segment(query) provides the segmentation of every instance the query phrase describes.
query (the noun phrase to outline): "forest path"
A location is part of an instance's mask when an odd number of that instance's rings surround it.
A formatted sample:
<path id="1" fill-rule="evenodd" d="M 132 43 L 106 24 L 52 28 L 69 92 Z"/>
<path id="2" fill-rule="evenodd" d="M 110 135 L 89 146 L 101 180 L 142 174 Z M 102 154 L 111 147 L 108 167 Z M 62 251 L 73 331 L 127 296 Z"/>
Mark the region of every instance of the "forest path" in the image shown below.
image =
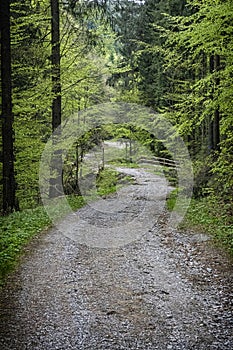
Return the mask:
<path id="1" fill-rule="evenodd" d="M 167 214 L 164 205 L 167 192 L 169 188 L 162 178 L 141 170 L 126 170 L 136 177 L 136 184 L 124 187 L 115 195 L 79 210 L 77 218 L 81 222 L 75 227 L 73 219 L 67 218 L 62 225 L 72 231 L 73 238 L 78 237 L 79 227 L 82 244 L 54 228 L 36 238 L 27 248 L 27 252 L 17 270 L 9 278 L 0 295 L 1 308 L 0 345 L 1 350 L 49 350 L 62 349 L 94 350 L 106 349 L 185 350 L 229 350 L 233 348 L 231 302 L 232 272 L 230 260 L 212 245 L 208 236 L 192 232 L 185 233 L 165 226 Z M 118 227 L 120 246 L 116 247 L 116 241 L 111 241 L 111 235 L 102 236 L 98 248 L 97 238 L 90 242 L 92 231 L 85 235 L 85 220 L 88 228 L 105 228 L 106 233 L 111 228 Z M 147 223 L 142 231 L 140 222 Z M 139 235 L 134 232 L 139 227 L 141 231 Z M 107 241 L 109 248 L 101 248 Z M 123 237 L 130 239 L 124 244 Z"/>

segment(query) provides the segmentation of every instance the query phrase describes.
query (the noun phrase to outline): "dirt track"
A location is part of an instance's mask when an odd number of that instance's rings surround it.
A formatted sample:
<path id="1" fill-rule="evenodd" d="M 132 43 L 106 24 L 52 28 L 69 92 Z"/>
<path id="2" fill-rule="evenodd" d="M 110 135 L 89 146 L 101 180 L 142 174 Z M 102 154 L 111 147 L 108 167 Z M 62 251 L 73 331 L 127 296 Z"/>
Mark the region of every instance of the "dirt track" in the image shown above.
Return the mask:
<path id="1" fill-rule="evenodd" d="M 74 239 L 55 228 L 35 239 L 28 247 L 27 252 L 16 272 L 10 277 L 0 297 L 1 305 L 0 346 L 2 350 L 30 349 L 51 350 L 60 349 L 101 350 L 139 349 L 206 350 L 210 349 L 227 350 L 233 349 L 232 326 L 232 267 L 229 259 L 212 245 L 208 236 L 194 232 L 182 233 L 165 225 L 167 214 L 164 208 L 166 194 L 164 190 L 165 182 L 158 177 L 143 172 L 135 171 L 136 184 L 124 188 L 119 194 L 81 209 L 76 217 L 78 221 L 74 228 L 74 219 L 67 218 L 63 224 Z M 115 228 L 121 233 L 119 237 L 128 237 L 129 241 L 117 247 L 107 232 L 110 227 Z M 101 227 L 106 234 L 106 241 L 102 235 L 99 246 L 96 240 L 89 242 L 95 228 Z M 140 227 L 140 223 L 146 224 L 139 234 L 135 234 L 136 227 Z M 152 188 L 157 190 L 153 197 L 147 190 Z M 85 236 L 85 229 L 88 225 L 90 231 Z M 109 248 L 102 248 L 106 242 Z M 118 207 L 117 211 L 110 209 Z M 101 206 L 105 208 L 101 213 Z"/>

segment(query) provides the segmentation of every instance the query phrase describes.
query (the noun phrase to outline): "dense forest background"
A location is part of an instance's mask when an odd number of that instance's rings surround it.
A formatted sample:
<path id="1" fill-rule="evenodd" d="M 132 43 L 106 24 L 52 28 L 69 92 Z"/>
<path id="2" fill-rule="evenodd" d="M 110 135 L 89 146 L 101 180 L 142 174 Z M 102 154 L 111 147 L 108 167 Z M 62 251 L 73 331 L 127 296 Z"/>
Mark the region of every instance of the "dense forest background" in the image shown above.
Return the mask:
<path id="1" fill-rule="evenodd" d="M 227 0 L 136 0 L 60 0 L 27 0 L 23 2 L 17 0 L 1 1 L 1 109 L 0 204 L 2 215 L 16 210 L 37 207 L 40 203 L 38 176 L 39 161 L 45 145 L 55 127 L 63 120 L 70 117 L 73 113 L 107 101 L 134 103 L 149 107 L 162 114 L 174 125 L 185 140 L 193 161 L 195 174 L 194 194 L 196 198 L 206 197 L 217 199 L 224 209 L 224 215 L 229 219 L 232 215 L 233 171 L 233 0 Z M 85 140 L 80 140 L 77 146 L 80 156 L 91 148 L 93 141 L 93 135 L 89 135 Z M 7 45 L 9 36 L 11 45 Z"/>

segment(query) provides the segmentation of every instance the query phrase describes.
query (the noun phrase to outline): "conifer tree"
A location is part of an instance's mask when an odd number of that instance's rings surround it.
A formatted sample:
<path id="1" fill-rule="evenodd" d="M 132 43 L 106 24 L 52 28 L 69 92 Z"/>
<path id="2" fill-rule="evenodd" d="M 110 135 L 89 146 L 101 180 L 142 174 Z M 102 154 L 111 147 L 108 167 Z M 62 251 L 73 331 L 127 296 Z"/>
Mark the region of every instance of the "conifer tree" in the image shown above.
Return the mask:
<path id="1" fill-rule="evenodd" d="M 3 203 L 2 207 L 4 213 L 8 213 L 17 208 L 16 199 L 16 186 L 14 166 L 14 138 L 13 121 L 14 121 L 12 109 L 12 85 L 11 62 L 11 50 L 10 27 L 10 0 L 5 0 L 0 2 L 0 13 L 1 35 L 1 80 L 2 84 L 1 88 L 2 92 L 2 148 L 3 174 Z"/>

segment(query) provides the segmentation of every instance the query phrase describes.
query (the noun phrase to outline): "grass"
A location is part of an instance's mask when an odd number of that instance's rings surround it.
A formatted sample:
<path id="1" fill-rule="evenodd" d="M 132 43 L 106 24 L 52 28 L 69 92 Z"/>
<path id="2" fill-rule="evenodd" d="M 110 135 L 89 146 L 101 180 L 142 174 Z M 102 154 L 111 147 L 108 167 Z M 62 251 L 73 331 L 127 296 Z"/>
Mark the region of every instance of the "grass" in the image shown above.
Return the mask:
<path id="1" fill-rule="evenodd" d="M 50 219 L 47 215 L 43 207 L 37 207 L 39 208 L 25 210 L 21 212 L 16 212 L 6 217 L 0 217 L 0 224 L 1 228 L 0 239 L 0 284 L 2 284 L 8 272 L 12 270 L 15 266 L 21 253 L 23 248 L 30 240 L 34 236 L 51 225 Z"/>
<path id="2" fill-rule="evenodd" d="M 85 199 L 81 196 L 77 195 L 72 194 L 74 195 L 71 195 L 67 196 L 67 200 L 70 206 L 74 211 L 79 209 L 85 205 L 86 203 Z"/>
<path id="3" fill-rule="evenodd" d="M 169 211 L 172 211 L 175 206 L 178 193 L 178 188 L 177 188 L 172 191 L 170 193 L 166 201 L 166 206 Z"/>
<path id="4" fill-rule="evenodd" d="M 185 217 L 183 221 L 180 225 L 180 229 L 193 229 L 200 232 L 204 232 L 210 234 L 214 239 L 217 244 L 223 247 L 233 256 L 233 221 L 232 216 L 230 210 L 230 205 L 221 202 L 218 198 L 213 196 L 202 198 L 192 200 Z M 167 208 L 171 211 L 174 207 L 176 200 L 177 190 L 173 190 L 167 200 Z"/>
<path id="5" fill-rule="evenodd" d="M 228 213 L 229 209 L 227 205 L 223 203 L 216 198 L 207 197 L 197 200 L 193 199 L 186 215 L 185 219 L 182 224 L 182 227 L 185 228 L 191 226 L 197 230 L 206 232 L 212 235 L 216 242 L 218 244 L 226 248 L 230 253 L 233 257 L 233 223 L 232 216 Z"/>
<path id="6" fill-rule="evenodd" d="M 122 158 L 118 158 L 120 159 L 116 159 L 109 161 L 108 160 L 108 164 L 120 167 L 134 168 L 138 168 L 140 167 L 137 163 L 128 161 Z"/>
<path id="7" fill-rule="evenodd" d="M 0 236 L 0 286 L 3 285 L 5 279 L 9 272 L 13 270 L 17 264 L 25 246 L 32 238 L 34 236 L 51 227 L 52 221 L 47 214 L 44 208 L 41 206 L 34 209 L 27 209 L 20 212 L 15 212 L 5 217 L 0 217 L 0 225 L 1 229 Z M 118 172 L 107 168 L 101 172 L 97 180 L 97 194 L 101 196 L 105 196 L 116 191 L 117 190 Z M 85 198 L 77 195 L 68 195 L 67 199 L 70 206 L 73 210 L 77 210 L 86 204 Z M 55 217 L 62 218 L 62 214 L 64 217 L 63 209 L 59 203 L 59 199 L 57 199 L 54 208 Z"/>
<path id="8" fill-rule="evenodd" d="M 102 170 L 97 178 L 96 186 L 97 188 L 97 194 L 101 196 L 105 196 L 112 193 L 116 192 L 117 189 L 118 173 L 116 170 L 105 168 L 106 169 Z"/>
<path id="9" fill-rule="evenodd" d="M 0 236 L 0 286 L 3 285 L 5 279 L 8 273 L 14 269 L 17 264 L 25 246 L 33 237 L 52 226 L 52 222 L 42 205 L 33 209 L 26 209 L 22 211 L 13 213 L 5 217 L 0 217 L 0 225 L 1 229 Z M 67 199 L 72 209 L 76 210 L 86 204 L 84 200 L 81 196 L 69 195 Z M 57 215 L 61 217 L 62 213 L 62 208 L 59 207 L 59 199 L 56 209 Z"/>

